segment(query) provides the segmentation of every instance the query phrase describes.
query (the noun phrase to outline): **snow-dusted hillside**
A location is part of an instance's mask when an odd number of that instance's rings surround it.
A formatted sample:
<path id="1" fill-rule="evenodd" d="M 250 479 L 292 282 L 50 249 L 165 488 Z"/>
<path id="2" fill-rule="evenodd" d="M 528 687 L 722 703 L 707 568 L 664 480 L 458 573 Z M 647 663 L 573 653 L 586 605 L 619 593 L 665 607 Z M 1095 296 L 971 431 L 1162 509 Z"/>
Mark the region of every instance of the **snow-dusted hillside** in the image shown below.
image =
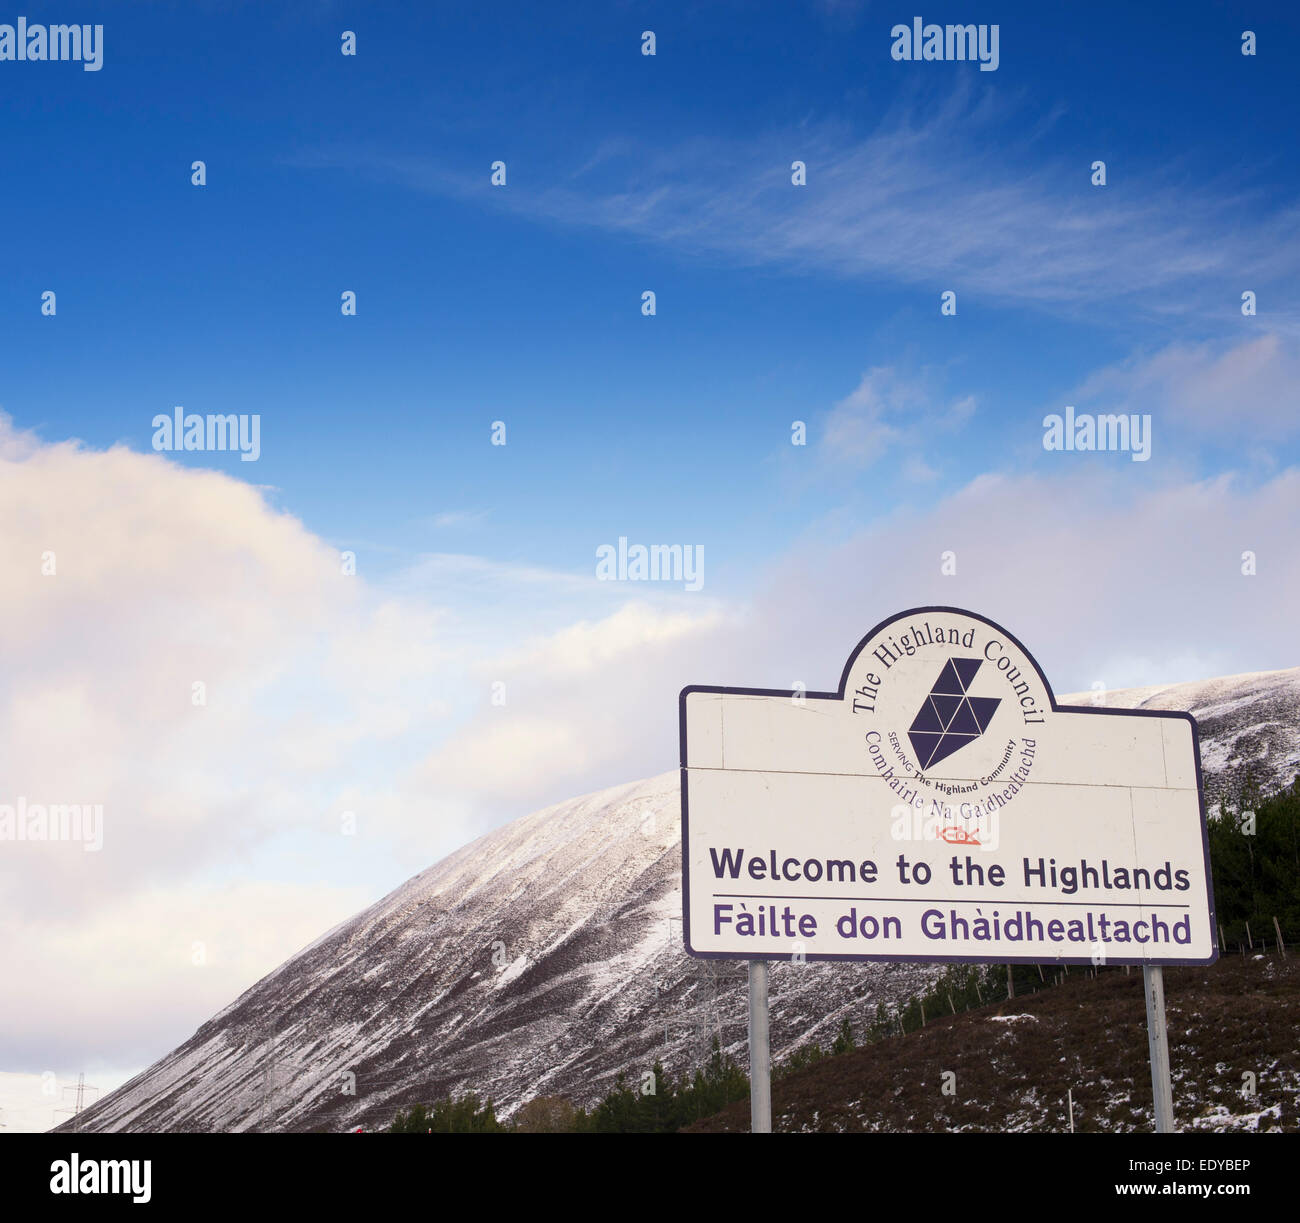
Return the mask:
<path id="1" fill-rule="evenodd" d="M 621 1071 L 632 1081 L 658 1057 L 673 1071 L 701 1063 L 713 1033 L 742 1056 L 746 1017 L 744 967 L 691 961 L 681 951 L 678 771 L 572 800 L 517 820 L 457 851 L 296 955 L 200 1028 L 191 1039 L 78 1118 L 87 1130 L 331 1130 L 388 1123 L 398 1105 L 470 1088 L 494 1097 L 506 1112 L 536 1094 L 561 1094 L 585 1103 L 603 1094 Z M 1300 768 L 1300 668 L 1108 694 L 1108 705 L 1190 710 L 1199 721 L 1208 784 L 1252 761 L 1273 784 L 1288 782 Z M 938 970 L 927 965 L 779 965 L 772 972 L 772 1039 L 776 1057 L 810 1035 L 827 1041 L 846 1012 L 858 1020 L 919 990 Z M 1062 703 L 1088 703 L 1089 695 L 1062 698 Z"/>

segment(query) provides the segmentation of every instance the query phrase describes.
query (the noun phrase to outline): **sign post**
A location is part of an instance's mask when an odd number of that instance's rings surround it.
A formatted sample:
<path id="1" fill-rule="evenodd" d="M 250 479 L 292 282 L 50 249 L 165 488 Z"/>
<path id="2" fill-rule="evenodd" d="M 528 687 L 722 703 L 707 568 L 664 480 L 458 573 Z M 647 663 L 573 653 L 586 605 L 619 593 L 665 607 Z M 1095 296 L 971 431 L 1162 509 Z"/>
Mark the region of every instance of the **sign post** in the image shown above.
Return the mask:
<path id="1" fill-rule="evenodd" d="M 765 959 L 750 959 L 749 964 L 749 1035 L 751 1114 L 751 1133 L 771 1133 L 771 1123 L 769 1010 L 768 1005 L 768 965 Z"/>
<path id="2" fill-rule="evenodd" d="M 1190 713 L 1058 705 L 1044 673 L 1022 644 L 1000 625 L 960 608 L 930 607 L 903 612 L 879 624 L 853 649 L 835 692 L 690 686 L 680 696 L 684 944 L 697 957 L 750 961 L 751 1108 L 754 1130 L 769 1126 L 767 966 L 771 960 L 989 963 L 1142 965 L 1147 985 L 1153 1075 L 1163 1065 L 1156 1115 L 1172 1125 L 1160 966 L 1169 963 L 1209 964 L 1218 958 L 1196 725 Z"/>
<path id="3" fill-rule="evenodd" d="M 1174 1133 L 1171 1074 L 1169 1057 L 1162 966 L 1158 964 L 1143 966 L 1143 974 L 1156 1133 Z"/>

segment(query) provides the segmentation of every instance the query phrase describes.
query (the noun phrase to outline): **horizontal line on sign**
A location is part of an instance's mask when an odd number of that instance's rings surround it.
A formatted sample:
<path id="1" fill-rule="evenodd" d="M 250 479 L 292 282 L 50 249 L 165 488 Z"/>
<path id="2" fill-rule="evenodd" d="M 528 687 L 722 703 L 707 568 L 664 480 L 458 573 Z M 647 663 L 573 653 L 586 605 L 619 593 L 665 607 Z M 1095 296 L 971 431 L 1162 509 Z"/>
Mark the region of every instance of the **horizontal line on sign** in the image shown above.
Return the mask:
<path id="1" fill-rule="evenodd" d="M 712 893 L 713 898 L 768 899 L 785 899 L 807 901 L 852 901 L 886 903 L 979 904 L 1006 903 L 1019 906 L 1058 905 L 1095 907 L 1099 906 L 1118 907 L 1190 909 L 1190 905 L 1152 902 L 1126 902 L 1110 901 L 1100 898 L 1095 901 L 1081 900 L 1077 901 L 1025 899 L 1009 899 L 1004 896 L 985 898 L 936 900 L 931 898 L 912 898 L 861 896 L 832 896 L 785 894 L 754 894 Z"/>

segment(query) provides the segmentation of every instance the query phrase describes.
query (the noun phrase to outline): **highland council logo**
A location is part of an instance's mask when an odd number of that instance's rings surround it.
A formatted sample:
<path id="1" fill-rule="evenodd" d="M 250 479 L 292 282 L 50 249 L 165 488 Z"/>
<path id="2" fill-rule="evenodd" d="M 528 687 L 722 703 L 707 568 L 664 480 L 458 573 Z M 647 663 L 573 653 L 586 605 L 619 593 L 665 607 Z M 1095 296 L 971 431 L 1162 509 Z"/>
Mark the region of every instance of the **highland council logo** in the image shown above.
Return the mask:
<path id="1" fill-rule="evenodd" d="M 1036 665 L 1019 644 L 988 623 L 968 614 L 938 610 L 888 622 L 863 643 L 851 662 L 845 685 L 847 710 L 862 727 L 863 742 L 876 775 L 887 783 L 894 796 L 895 840 L 943 840 L 956 845 L 993 849 L 998 843 L 998 820 L 1003 810 L 1020 796 L 1038 757 L 1043 726 L 1051 714 L 1052 700 Z"/>

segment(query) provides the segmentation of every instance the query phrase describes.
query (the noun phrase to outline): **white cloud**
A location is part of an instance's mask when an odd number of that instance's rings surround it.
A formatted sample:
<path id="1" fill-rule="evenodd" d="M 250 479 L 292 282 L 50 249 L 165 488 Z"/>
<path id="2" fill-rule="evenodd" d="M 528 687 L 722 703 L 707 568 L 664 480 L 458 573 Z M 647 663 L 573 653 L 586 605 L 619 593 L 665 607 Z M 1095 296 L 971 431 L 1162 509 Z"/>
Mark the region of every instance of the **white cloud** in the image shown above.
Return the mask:
<path id="1" fill-rule="evenodd" d="M 572 597 L 585 598 L 600 591 L 595 580 L 595 558 L 593 549 L 591 573 L 574 574 L 527 562 L 502 561 L 465 553 L 428 553 L 423 555 L 396 580 L 401 591 L 440 605 L 458 608 L 470 603 L 500 603 L 503 599 L 524 596 L 549 603 Z"/>
<path id="2" fill-rule="evenodd" d="M 1292 437 L 1300 433 L 1300 342 L 1293 336 L 1269 332 L 1227 344 L 1171 344 L 1150 355 L 1142 355 L 1095 372 L 1075 391 L 1076 402 L 1105 404 L 1106 409 L 1134 413 L 1162 413 L 1170 425 L 1189 428 L 1201 434 L 1232 438 L 1244 446 Z M 1241 320 L 1249 328 L 1254 320 Z"/>
<path id="3" fill-rule="evenodd" d="M 176 1037 L 179 1014 L 194 1022 L 315 933 L 326 915 L 339 916 L 368 896 L 357 872 L 383 855 L 370 841 L 358 851 L 336 833 L 342 796 L 382 792 L 403 752 L 415 759 L 448 722 L 436 679 L 447 666 L 437 612 L 424 603 L 379 593 L 341 572 L 338 554 L 248 484 L 119 447 L 100 452 L 69 442 L 46 444 L 0 418 L 0 569 L 7 589 L 0 603 L 0 758 L 0 804 L 94 804 L 103 808 L 103 848 L 89 853 L 78 843 L 3 840 L 0 848 L 0 979 L 23 983 L 21 1007 L 0 1016 L 0 1043 L 12 1057 L 38 1032 L 51 1047 L 75 1036 L 80 1021 L 69 1001 L 76 981 L 102 1013 L 96 1038 L 119 1047 L 135 1022 L 143 1040 Z M 274 942 L 263 956 L 236 950 L 205 977 L 175 976 L 176 996 L 157 990 L 170 961 L 149 939 L 178 937 L 205 896 L 213 947 L 264 937 Z M 261 902 L 224 884 L 291 852 L 303 860 L 281 887 L 267 886 Z M 404 843 L 408 829 L 371 820 L 375 832 Z M 406 819 L 427 820 L 427 809 L 411 802 Z M 194 683 L 206 686 L 206 706 L 193 704 Z M 274 903 L 291 904 L 292 915 L 272 916 Z"/>
<path id="4" fill-rule="evenodd" d="M 905 478 L 929 480 L 937 474 L 924 457 L 934 453 L 936 437 L 959 429 L 976 411 L 976 397 L 968 394 L 950 402 L 937 390 L 937 375 L 928 369 L 906 374 L 891 366 L 873 367 L 863 374 L 856 389 L 835 404 L 824 420 L 819 441 L 819 455 L 830 463 L 868 467 L 892 452 L 911 452 L 903 462 Z"/>
<path id="5" fill-rule="evenodd" d="M 39 1095 L 40 1073 L 50 1069 L 66 1084 L 74 1068 L 91 1070 L 86 1079 L 109 1091 L 96 1072 L 108 1050 L 113 1065 L 145 1066 L 170 1047 L 188 1038 L 199 1023 L 227 1006 L 244 989 L 372 899 L 362 888 L 312 885 L 267 879 L 234 884 L 147 888 L 97 908 L 93 915 L 69 919 L 49 910 L 26 918 L 7 916 L 5 946 L 0 955 L 10 1005 L 3 1016 L 5 1059 L 30 1071 L 24 1078 L 0 1083 L 0 1107 L 20 1109 L 22 1115 L 5 1124 L 49 1128 L 52 1108 L 70 1102 Z"/>
<path id="6" fill-rule="evenodd" d="M 0 1071 L 0 1122 L 6 1133 L 32 1133 L 43 1132 L 68 1119 L 75 1102 L 79 1073 L 85 1072 L 84 1102 L 86 1106 L 107 1095 L 133 1077 L 142 1067 L 134 1067 L 128 1070 L 109 1069 L 102 1065 L 93 1065 L 76 1072 L 65 1068 L 38 1073 L 17 1073 Z"/>
<path id="7" fill-rule="evenodd" d="M 685 596 L 693 610 L 661 610 L 641 601 L 629 602 L 605 618 L 573 624 L 537 638 L 480 666 L 485 694 L 491 681 L 503 684 L 504 706 L 484 702 L 480 713 L 423 762 L 412 788 L 459 794 L 465 804 L 506 814 L 511 803 L 538 806 L 586 789 L 642 775 L 650 762 L 674 760 L 676 674 L 684 659 L 706 648 L 729 618 L 721 607 Z M 647 735 L 645 722 L 655 725 Z"/>
<path id="8" fill-rule="evenodd" d="M 149 1015 L 149 1028 L 168 1027 L 182 1040 L 191 1033 L 196 1005 L 204 1018 L 226 1006 L 247 986 L 366 904 L 365 890 L 352 886 L 325 886 L 275 879 L 148 888 L 98 908 L 92 921 L 63 919 L 52 912 L 8 926 L 14 937 L 6 952 L 6 980 L 23 982 L 25 999 L 39 991 L 41 1007 L 26 1006 L 6 1016 L 6 1052 L 11 1055 L 42 1047 L 55 1064 L 71 1064 L 105 1046 L 146 1059 L 151 1051 L 146 1032 L 140 1030 L 139 1017 Z M 53 1033 L 46 1020 L 54 1012 L 65 1018 Z M 115 1003 L 129 997 L 130 1008 Z"/>
<path id="9" fill-rule="evenodd" d="M 605 620 L 570 627 L 497 662 L 507 685 L 506 708 L 484 708 L 424 764 L 430 787 L 452 786 L 468 808 L 522 811 L 591 788 L 661 771 L 677 762 L 676 694 L 688 683 L 833 689 L 852 646 L 878 621 L 909 606 L 958 605 L 987 614 L 1021 638 L 1038 658 L 1059 693 L 1088 689 L 1098 680 L 1110 689 L 1294 665 L 1293 607 L 1300 601 L 1300 471 L 1287 471 L 1262 484 L 1230 476 L 1200 482 L 1134 482 L 1092 465 L 1058 466 L 1050 474 L 981 476 L 923 508 L 895 510 L 842 543 L 818 543 L 816 531 L 773 565 L 763 586 L 745 607 L 719 607 L 693 619 L 650 618 L 655 631 L 642 635 L 644 612 L 625 609 Z M 1258 554 L 1258 576 L 1241 575 L 1241 552 Z M 957 554 L 956 576 L 941 574 L 943 552 Z"/>
<path id="10" fill-rule="evenodd" d="M 1135 482 L 1089 465 L 1056 465 L 1050 475 L 983 475 L 925 510 L 898 511 L 839 546 L 805 546 L 778 565 L 765 592 L 754 600 L 753 659 L 741 678 L 714 670 L 695 680 L 773 686 L 796 674 L 812 687 L 834 686 L 849 648 L 879 620 L 903 607 L 956 604 L 990 615 L 1027 643 L 1060 691 L 1088 689 L 1098 678 L 1112 688 L 1295 665 L 1292 609 L 1300 598 L 1300 471 L 1290 469 L 1261 484 L 1228 475 L 1196 482 Z M 1241 554 L 1249 549 L 1258 555 L 1258 576 L 1241 575 Z M 957 575 L 942 576 L 939 559 L 946 550 L 957 554 Z M 1199 659 L 1199 674 L 1188 674 L 1189 659 Z"/>
<path id="11" fill-rule="evenodd" d="M 623 696 L 646 687 L 646 661 L 668 656 L 716 615 L 699 596 L 653 591 L 630 603 L 624 586 L 585 576 L 455 554 L 429 556 L 384 592 L 341 572 L 338 553 L 241 481 L 117 447 L 100 453 L 73 442 L 46 444 L 0 420 L 0 569 L 7 581 L 0 607 L 0 755 L 6 761 L 0 803 L 84 803 L 103 807 L 103 849 L 89 853 L 78 843 L 0 841 L 0 979 L 19 983 L 20 1006 L 0 1016 L 0 1039 L 13 1070 L 74 1063 L 91 1047 L 119 1065 L 166 1048 L 322 929 L 503 818 L 535 806 L 549 785 L 562 798 L 605 768 L 620 772 L 645 756 L 598 707 L 584 707 L 587 681 L 601 675 Z M 509 681 L 509 708 L 490 707 L 490 681 Z M 194 940 L 210 949 L 204 972 L 188 964 Z M 344 811 L 355 813 L 356 835 L 340 836 Z M 191 703 L 194 682 L 206 685 L 206 706 Z M 41 573 L 45 554 L 53 552 L 54 574 Z M 673 702 L 671 691 L 644 700 Z"/>
<path id="12" fill-rule="evenodd" d="M 665 646 L 716 627 L 723 616 L 716 606 L 706 603 L 699 612 L 657 610 L 644 602 L 634 601 L 624 605 L 612 614 L 598 621 L 582 621 L 568 626 L 549 636 L 530 640 L 519 651 L 509 652 L 485 664 L 485 672 L 508 674 L 523 671 L 538 677 L 567 677 L 580 676 L 608 666 L 620 658 Z"/>

